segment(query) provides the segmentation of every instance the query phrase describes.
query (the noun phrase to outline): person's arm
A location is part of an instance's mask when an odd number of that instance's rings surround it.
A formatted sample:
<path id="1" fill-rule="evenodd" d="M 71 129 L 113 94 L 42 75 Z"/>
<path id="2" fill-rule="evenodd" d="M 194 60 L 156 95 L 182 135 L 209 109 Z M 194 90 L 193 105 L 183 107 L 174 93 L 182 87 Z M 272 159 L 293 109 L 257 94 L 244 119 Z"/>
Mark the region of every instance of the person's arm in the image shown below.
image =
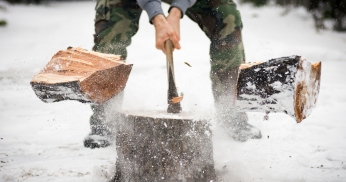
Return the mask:
<path id="1" fill-rule="evenodd" d="M 137 0 L 138 5 L 144 10 L 146 11 L 149 17 L 150 24 L 151 22 L 152 24 L 152 19 L 156 16 L 161 14 L 161 15 L 165 16 L 164 15 L 161 5 L 161 0 Z"/>
<path id="2" fill-rule="evenodd" d="M 170 8 L 168 17 L 166 19 L 161 7 L 161 0 L 137 0 L 140 7 L 146 11 L 149 17 L 149 21 L 154 24 L 155 28 L 156 42 L 156 48 L 162 50 L 165 54 L 164 42 L 169 39 L 172 41 L 174 48 L 179 49 L 181 48 L 179 43 L 180 39 L 180 20 L 188 7 L 191 7 L 197 0 L 173 0 Z"/>
<path id="3" fill-rule="evenodd" d="M 196 3 L 196 0 L 173 0 L 170 7 L 169 12 L 171 11 L 173 7 L 175 7 L 181 10 L 181 17 L 182 19 L 187 9 L 188 8 L 192 6 Z"/>

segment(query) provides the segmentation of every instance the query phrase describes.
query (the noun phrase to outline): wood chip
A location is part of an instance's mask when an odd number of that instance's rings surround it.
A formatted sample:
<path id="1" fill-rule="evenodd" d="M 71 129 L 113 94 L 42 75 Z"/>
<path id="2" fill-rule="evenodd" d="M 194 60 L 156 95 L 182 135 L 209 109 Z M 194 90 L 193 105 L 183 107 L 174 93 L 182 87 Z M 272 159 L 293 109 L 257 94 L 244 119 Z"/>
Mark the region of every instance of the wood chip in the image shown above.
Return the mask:
<path id="1" fill-rule="evenodd" d="M 183 62 L 190 67 L 193 67 L 187 62 Z"/>

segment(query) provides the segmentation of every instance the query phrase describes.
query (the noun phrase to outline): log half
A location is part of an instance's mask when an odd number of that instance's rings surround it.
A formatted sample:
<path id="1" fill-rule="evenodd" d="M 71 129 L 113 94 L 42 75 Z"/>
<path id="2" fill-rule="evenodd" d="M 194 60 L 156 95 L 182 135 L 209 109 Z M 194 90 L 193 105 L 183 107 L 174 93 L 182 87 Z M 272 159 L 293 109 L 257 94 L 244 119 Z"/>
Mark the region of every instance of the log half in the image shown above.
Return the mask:
<path id="1" fill-rule="evenodd" d="M 119 113 L 119 118 L 116 123 L 116 148 L 117 152 L 116 173 L 113 181 L 167 181 L 171 182 L 180 181 L 195 181 L 208 182 L 216 179 L 215 168 L 214 170 L 212 136 L 208 120 L 196 119 L 185 113 L 174 114 L 169 114 L 164 111 L 126 111 Z"/>
<path id="2" fill-rule="evenodd" d="M 309 116 L 316 104 L 320 88 L 321 68 L 321 62 L 312 64 L 303 59 L 299 56 L 293 56 L 274 59 L 262 63 L 242 64 L 239 69 L 239 74 L 237 88 L 237 101 L 236 103 L 238 110 L 242 111 L 271 112 L 283 112 L 294 118 L 298 123 Z"/>
<path id="3" fill-rule="evenodd" d="M 61 50 L 55 54 L 45 67 L 39 74 L 35 75 L 30 83 L 38 98 L 45 102 L 55 102 L 63 100 L 76 100 L 82 102 L 103 103 L 119 93 L 125 88 L 128 78 L 132 68 L 132 64 L 126 64 L 118 55 L 106 54 L 85 50 L 81 48 L 74 48 L 70 47 L 65 50 Z"/>

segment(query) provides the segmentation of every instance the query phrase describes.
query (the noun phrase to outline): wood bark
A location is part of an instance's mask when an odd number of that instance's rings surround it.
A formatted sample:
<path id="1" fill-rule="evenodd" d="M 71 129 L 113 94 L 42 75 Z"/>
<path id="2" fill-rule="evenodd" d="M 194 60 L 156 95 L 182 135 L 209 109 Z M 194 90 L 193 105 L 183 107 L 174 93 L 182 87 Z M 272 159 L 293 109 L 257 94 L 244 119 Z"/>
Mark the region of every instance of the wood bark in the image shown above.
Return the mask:
<path id="1" fill-rule="evenodd" d="M 241 65 L 238 79 L 237 90 L 237 101 L 236 103 L 238 110 L 244 111 L 275 112 L 283 112 L 293 117 L 297 122 L 301 122 L 304 119 L 309 116 L 316 104 L 319 92 L 321 73 L 321 62 L 313 64 L 301 59 L 300 56 L 293 56 L 274 59 L 261 63 L 253 63 Z"/>
<path id="2" fill-rule="evenodd" d="M 116 95 L 124 89 L 129 75 L 132 68 L 132 64 L 126 64 L 118 55 L 106 54 L 85 50 L 81 48 L 75 48 L 69 47 L 68 49 L 57 52 L 39 74 L 35 75 L 30 83 L 37 96 L 44 102 L 55 102 L 63 100 L 76 100 L 82 102 L 102 103 Z"/>
<path id="3" fill-rule="evenodd" d="M 211 131 L 207 120 L 194 119 L 189 116 L 182 114 L 176 115 L 168 114 L 164 111 L 160 112 L 149 111 L 143 112 L 125 112 L 119 113 L 119 118 L 116 124 L 116 148 L 117 152 L 116 171 L 115 177 L 112 181 L 148 181 L 152 182 L 159 181 L 166 181 L 170 182 L 183 181 L 189 182 L 192 181 L 208 182 L 216 179 L 214 167 L 212 142 L 211 137 Z"/>

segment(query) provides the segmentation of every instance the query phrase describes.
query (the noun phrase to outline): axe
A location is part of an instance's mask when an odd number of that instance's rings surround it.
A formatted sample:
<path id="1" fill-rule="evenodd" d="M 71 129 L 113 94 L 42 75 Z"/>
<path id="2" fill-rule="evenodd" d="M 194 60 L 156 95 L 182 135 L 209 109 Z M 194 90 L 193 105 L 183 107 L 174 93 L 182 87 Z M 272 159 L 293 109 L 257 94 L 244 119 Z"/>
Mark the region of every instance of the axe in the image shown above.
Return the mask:
<path id="1" fill-rule="evenodd" d="M 172 54 L 173 49 L 173 45 L 170 39 L 165 41 L 166 58 L 166 62 L 168 81 L 168 105 L 167 112 L 170 113 L 177 113 L 181 112 L 182 108 L 181 107 L 180 102 L 182 99 L 182 97 L 179 97 L 176 86 L 175 81 L 174 71 L 173 56 L 173 52 Z"/>

